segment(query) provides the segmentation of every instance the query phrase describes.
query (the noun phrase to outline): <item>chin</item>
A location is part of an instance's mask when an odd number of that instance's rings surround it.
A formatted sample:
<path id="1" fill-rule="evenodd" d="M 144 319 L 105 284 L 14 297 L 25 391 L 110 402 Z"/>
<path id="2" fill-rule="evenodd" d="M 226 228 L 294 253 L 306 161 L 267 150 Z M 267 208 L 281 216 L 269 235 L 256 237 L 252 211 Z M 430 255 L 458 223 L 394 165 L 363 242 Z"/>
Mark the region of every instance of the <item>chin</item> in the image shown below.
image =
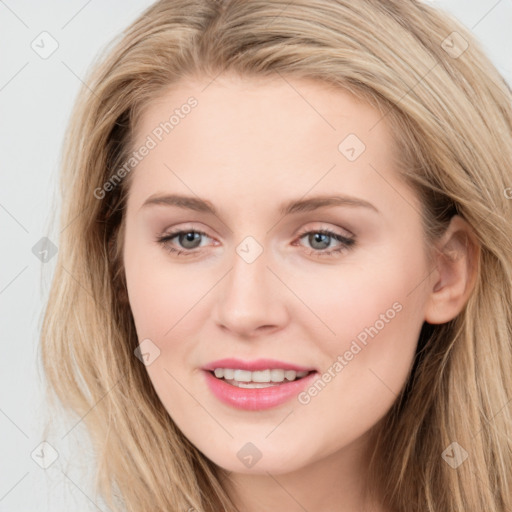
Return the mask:
<path id="1" fill-rule="evenodd" d="M 297 460 L 297 455 L 280 453 L 267 454 L 263 451 L 257 451 L 247 443 L 233 452 L 233 456 L 227 456 L 228 452 L 224 451 L 219 457 L 210 456 L 204 452 L 203 453 L 218 466 L 228 471 L 241 474 L 262 475 L 269 473 L 277 475 L 291 472 L 300 469 L 304 464 Z M 296 453 L 300 453 L 300 448 L 298 448 Z"/>

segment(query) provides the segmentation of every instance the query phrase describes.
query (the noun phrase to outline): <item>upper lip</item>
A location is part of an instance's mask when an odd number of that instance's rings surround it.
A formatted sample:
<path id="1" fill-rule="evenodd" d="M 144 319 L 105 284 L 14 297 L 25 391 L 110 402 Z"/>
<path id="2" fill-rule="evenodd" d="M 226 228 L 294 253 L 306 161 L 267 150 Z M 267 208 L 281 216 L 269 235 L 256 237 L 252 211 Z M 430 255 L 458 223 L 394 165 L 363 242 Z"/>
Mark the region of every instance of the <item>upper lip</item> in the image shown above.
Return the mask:
<path id="1" fill-rule="evenodd" d="M 203 366 L 202 370 L 213 371 L 217 368 L 238 369 L 249 371 L 254 371 L 270 369 L 279 369 L 301 371 L 317 371 L 313 368 L 310 368 L 286 362 L 273 359 L 259 359 L 250 361 L 246 361 L 234 358 L 225 358 L 211 362 Z"/>

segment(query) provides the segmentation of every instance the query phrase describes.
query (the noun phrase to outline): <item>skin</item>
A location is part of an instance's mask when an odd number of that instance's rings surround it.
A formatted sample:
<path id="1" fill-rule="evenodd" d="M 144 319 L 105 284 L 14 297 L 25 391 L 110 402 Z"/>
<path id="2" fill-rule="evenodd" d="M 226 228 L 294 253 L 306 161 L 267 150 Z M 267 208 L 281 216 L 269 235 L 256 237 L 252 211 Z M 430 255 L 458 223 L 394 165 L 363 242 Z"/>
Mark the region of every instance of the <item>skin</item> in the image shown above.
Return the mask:
<path id="1" fill-rule="evenodd" d="M 149 338 L 161 353 L 146 369 L 159 397 L 176 424 L 200 451 L 231 474 L 225 485 L 241 511 L 385 511 L 379 503 L 364 500 L 362 490 L 371 442 L 370 433 L 391 407 L 409 374 L 422 322 L 443 323 L 456 316 L 468 298 L 473 281 L 471 270 L 472 254 L 463 240 L 472 234 L 462 218 L 455 217 L 438 247 L 449 246 L 455 258 L 438 257 L 433 267 L 424 250 L 419 200 L 394 171 L 393 139 L 380 113 L 344 92 L 312 80 L 298 79 L 255 80 L 227 75 L 212 81 L 197 77 L 178 84 L 150 104 L 136 127 L 136 147 L 141 146 L 155 127 L 194 95 L 199 104 L 136 166 L 128 197 L 123 255 L 130 303 L 140 341 Z M 201 367 L 210 361 L 229 356 L 248 360 L 269 357 L 325 371 L 348 350 L 355 337 L 398 302 L 403 307 L 307 405 L 294 399 L 274 409 L 252 412 L 235 409 L 219 402 L 207 388 Z M 372 203 L 378 211 L 358 206 L 335 206 L 281 216 L 277 209 L 284 202 L 319 194 L 353 196 Z M 167 205 L 142 206 L 149 196 L 174 193 L 207 199 L 218 209 L 218 216 Z M 170 253 L 156 238 L 176 228 L 206 232 L 195 244 L 177 236 L 166 245 L 194 253 L 187 257 Z M 356 245 L 330 257 L 317 255 L 340 246 L 334 238 L 299 237 L 300 233 L 324 229 L 356 239 Z M 337 149 L 341 141 L 352 132 L 367 146 L 355 161 L 350 161 Z M 237 246 L 251 235 L 264 250 L 250 265 L 236 253 Z M 250 469 L 239 461 L 237 452 L 250 441 L 263 455 Z"/>

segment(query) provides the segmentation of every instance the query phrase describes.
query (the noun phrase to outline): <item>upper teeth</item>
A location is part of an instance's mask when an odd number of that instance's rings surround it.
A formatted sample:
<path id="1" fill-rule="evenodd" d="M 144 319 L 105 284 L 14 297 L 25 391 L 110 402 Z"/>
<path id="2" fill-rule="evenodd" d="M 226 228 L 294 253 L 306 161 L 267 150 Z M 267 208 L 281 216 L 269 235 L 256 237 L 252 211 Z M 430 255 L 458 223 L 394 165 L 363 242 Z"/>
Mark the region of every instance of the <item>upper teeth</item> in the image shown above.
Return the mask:
<path id="1" fill-rule="evenodd" d="M 283 382 L 285 378 L 290 381 L 306 376 L 309 372 L 307 371 L 300 371 L 277 369 L 269 369 L 255 372 L 237 369 L 216 368 L 214 371 L 216 378 L 224 378 L 227 380 L 233 380 L 241 382 L 258 382 L 262 383 L 275 382 Z"/>

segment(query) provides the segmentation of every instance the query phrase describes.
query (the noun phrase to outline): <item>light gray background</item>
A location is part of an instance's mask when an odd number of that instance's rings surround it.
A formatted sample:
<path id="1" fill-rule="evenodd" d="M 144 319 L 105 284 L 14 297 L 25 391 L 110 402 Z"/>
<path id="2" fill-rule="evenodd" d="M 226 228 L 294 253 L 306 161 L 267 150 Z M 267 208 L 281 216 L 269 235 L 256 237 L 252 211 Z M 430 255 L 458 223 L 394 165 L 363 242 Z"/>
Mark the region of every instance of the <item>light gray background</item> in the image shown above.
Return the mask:
<path id="1" fill-rule="evenodd" d="M 108 2 L 77 0 L 39 2 L 0 0 L 0 38 L 2 61 L 0 72 L 0 131 L 1 157 L 0 192 L 0 222 L 3 244 L 0 269 L 1 341 L 0 380 L 0 511 L 90 511 L 107 510 L 106 504 L 94 500 L 90 485 L 81 472 L 90 468 L 90 447 L 84 444 L 79 452 L 76 445 L 84 439 L 83 425 L 75 420 L 60 421 L 49 435 L 42 428 L 47 413 L 41 394 L 43 379 L 39 366 L 38 340 L 41 317 L 56 259 L 43 263 L 33 254 L 32 248 L 44 235 L 58 243 L 58 225 L 50 230 L 51 212 L 56 211 L 58 167 L 63 138 L 73 102 L 83 78 L 101 49 L 153 2 L 148 0 L 112 0 Z M 502 75 L 512 84 L 512 0 L 443 0 L 429 2 L 452 13 L 475 34 Z M 30 46 L 46 30 L 58 43 L 58 49 L 46 59 L 41 58 Z M 56 450 L 59 458 L 45 470 L 36 463 L 39 444 L 46 439 Z M 47 447 L 43 451 L 47 457 L 52 455 Z"/>

